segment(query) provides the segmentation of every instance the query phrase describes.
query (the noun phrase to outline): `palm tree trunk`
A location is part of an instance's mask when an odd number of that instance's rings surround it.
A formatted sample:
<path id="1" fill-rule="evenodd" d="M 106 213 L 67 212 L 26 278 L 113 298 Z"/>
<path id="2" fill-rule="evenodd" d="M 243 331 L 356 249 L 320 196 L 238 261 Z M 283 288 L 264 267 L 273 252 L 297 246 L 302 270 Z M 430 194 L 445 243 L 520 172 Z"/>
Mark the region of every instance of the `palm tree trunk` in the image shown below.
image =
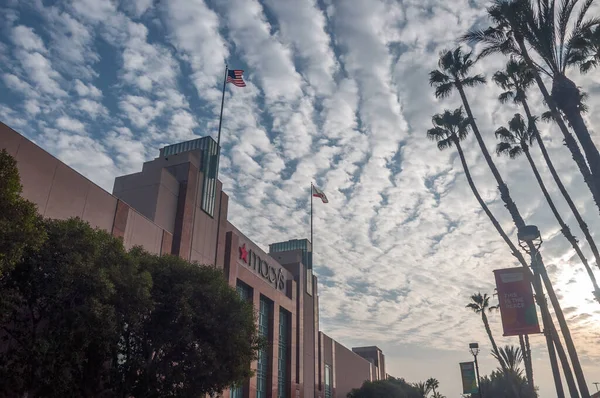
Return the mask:
<path id="1" fill-rule="evenodd" d="M 575 388 L 575 395 L 573 397 L 577 396 L 577 391 L 575 387 L 575 382 L 562 343 L 558 337 L 557 331 L 550 315 L 544 296 L 541 283 L 537 284 L 534 282 L 533 284 L 541 311 L 543 323 L 548 345 L 556 345 L 556 351 L 560 352 L 559 356 L 565 373 L 565 377 L 569 386 Z M 527 272 L 530 273 L 529 267 L 521 253 L 512 242 L 503 229 L 500 224 L 481 197 L 475 185 L 471 175 L 459 140 L 455 139 L 454 143 L 456 147 L 469 185 L 476 199 L 500 235 L 511 250 L 512 254 L 516 257 Z M 556 361 L 551 356 L 551 364 Z M 559 393 L 559 398 L 564 398 L 564 392 L 562 396 Z M 531 276 L 530 280 L 534 281 L 534 276 Z M 560 374 L 557 381 L 560 383 Z M 562 383 L 560 385 L 562 390 Z"/>
<path id="2" fill-rule="evenodd" d="M 454 143 L 457 149 L 466 178 L 469 185 L 477 201 L 490 220 L 493 225 L 504 241 L 509 246 L 512 255 L 518 259 L 522 266 L 528 269 L 528 265 L 522 254 L 513 243 L 507 235 L 479 193 L 474 183 L 463 152 L 460 142 L 456 139 Z"/>
<path id="3" fill-rule="evenodd" d="M 495 178 L 497 182 L 501 198 L 509 212 L 512 215 L 517 228 L 526 225 L 520 214 L 516 205 L 510 195 L 509 190 L 502 178 L 484 142 L 479 130 L 462 86 L 458 77 L 454 76 L 456 85 L 466 112 L 470 120 L 470 124 L 487 164 Z"/>
<path id="4" fill-rule="evenodd" d="M 561 73 L 554 76 L 551 96 L 555 103 L 564 113 L 576 135 L 583 149 L 591 171 L 595 178 L 594 180 L 596 187 L 600 186 L 600 180 L 598 180 L 598 173 L 600 173 L 600 153 L 591 138 L 590 134 L 581 114 L 579 106 L 580 92 L 575 83 L 571 80 Z"/>
<path id="5" fill-rule="evenodd" d="M 549 155 L 542 138 L 534 124 L 533 123 L 535 137 L 548 168 L 560 191 L 569 206 L 585 237 L 596 260 L 596 264 L 600 269 L 600 253 L 591 234 L 587 225 L 573 201 L 557 172 Z M 525 100 L 521 102 L 529 122 L 533 121 L 533 117 L 527 102 Z M 600 300 L 600 297 L 597 296 L 597 300 Z"/>
<path id="6" fill-rule="evenodd" d="M 522 354 L 523 358 L 528 385 L 530 392 L 532 397 L 535 396 L 535 389 L 533 381 L 533 375 L 532 364 L 529 350 L 525 343 L 524 336 L 519 334 L 519 340 Z"/>
<path id="7" fill-rule="evenodd" d="M 543 261 L 537 247 L 532 242 L 528 242 L 528 246 L 532 257 L 537 265 L 534 274 L 539 271 L 552 303 L 567 346 L 583 398 L 589 398 L 589 394 L 581 366 L 563 312 L 545 268 Z M 513 220 L 513 221 L 518 230 L 526 225 L 516 205 L 510 196 L 509 190 L 498 171 L 490 155 L 478 129 L 462 86 L 459 79 L 454 75 L 456 85 L 461 97 L 466 112 L 470 119 L 471 126 L 480 146 L 486 160 L 497 182 L 501 197 Z M 543 292 L 537 287 L 535 295 L 543 295 Z"/>
<path id="8" fill-rule="evenodd" d="M 594 288 L 594 293 L 600 292 L 595 276 L 586 258 L 578 244 L 576 239 L 571 232 L 569 227 L 566 224 L 560 215 L 549 193 L 546 188 L 527 146 L 522 146 L 527 159 L 532 169 L 536 179 L 551 210 L 554 216 L 561 227 L 561 231 L 565 237 L 571 244 L 573 248 L 579 257 L 586 270 L 587 271 Z"/>
<path id="9" fill-rule="evenodd" d="M 590 170 L 580 149 L 576 141 L 568 130 L 553 99 L 550 95 L 543 82 L 539 73 L 529 55 L 523 40 L 517 37 L 517 42 L 524 60 L 528 66 L 532 71 L 537 84 L 553 116 L 563 135 L 565 144 L 571 152 L 572 156 L 578 167 L 583 177 L 591 192 L 597 206 L 600 210 L 600 169 Z"/>

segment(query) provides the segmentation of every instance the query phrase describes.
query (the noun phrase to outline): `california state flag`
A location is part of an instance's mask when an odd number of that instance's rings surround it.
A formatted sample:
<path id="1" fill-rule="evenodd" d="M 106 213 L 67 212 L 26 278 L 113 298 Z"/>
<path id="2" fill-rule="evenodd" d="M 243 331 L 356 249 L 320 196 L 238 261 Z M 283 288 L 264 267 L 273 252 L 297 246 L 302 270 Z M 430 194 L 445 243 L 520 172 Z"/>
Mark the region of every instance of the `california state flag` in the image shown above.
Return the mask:
<path id="1" fill-rule="evenodd" d="M 312 195 L 313 197 L 317 197 L 321 199 L 323 203 L 328 203 L 328 200 L 324 192 L 313 185 L 312 188 Z"/>

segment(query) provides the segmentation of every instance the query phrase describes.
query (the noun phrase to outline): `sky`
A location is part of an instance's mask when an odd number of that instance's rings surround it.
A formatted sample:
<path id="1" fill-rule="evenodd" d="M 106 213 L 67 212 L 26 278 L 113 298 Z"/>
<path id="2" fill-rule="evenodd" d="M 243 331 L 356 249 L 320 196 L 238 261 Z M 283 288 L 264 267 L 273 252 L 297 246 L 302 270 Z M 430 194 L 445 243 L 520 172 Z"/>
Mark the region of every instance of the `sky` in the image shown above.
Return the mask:
<path id="1" fill-rule="evenodd" d="M 271 242 L 309 236 L 309 192 L 311 180 L 328 195 L 329 204 L 314 203 L 315 272 L 319 278 L 321 330 L 347 346 L 377 345 L 384 350 L 389 374 L 414 382 L 435 376 L 440 382 L 440 391 L 449 397 L 460 397 L 459 362 L 471 360 L 467 345 L 475 340 L 481 345 L 480 368 L 484 375 L 497 368 L 480 318 L 465 308 L 472 293 L 494 293 L 493 270 L 517 265 L 472 195 L 455 150 L 440 151 L 425 137 L 434 114 L 460 106 L 460 98 L 436 99 L 428 82 L 428 72 L 436 67 L 439 51 L 456 46 L 458 37 L 473 26 L 486 26 L 485 0 L 133 0 L 1 0 L 0 5 L 0 119 L 111 193 L 115 176 L 139 171 L 143 162 L 155 158 L 161 146 L 208 135 L 216 137 L 225 64 L 244 70 L 245 88 L 227 85 L 223 118 L 220 177 L 230 198 L 229 219 L 264 249 Z M 549 210 L 524 159 L 494 158 L 528 224 L 539 225 L 544 241 L 541 251 L 568 319 L 591 391 L 600 379 L 600 306 L 591 300 L 591 282 Z M 599 213 L 555 126 L 539 124 L 553 161 L 596 238 L 600 239 Z M 501 90 L 491 82 L 467 92 L 477 122 L 491 152 L 496 144 L 493 132 L 520 111 L 514 104 L 502 105 L 496 99 Z M 473 136 L 463 142 L 467 160 L 479 191 L 514 242 L 517 235 Z M 568 75 L 589 94 L 587 121 L 596 142 L 600 144 L 593 127 L 600 123 L 600 77 L 597 70 L 583 76 L 573 69 Z M 543 335 L 531 336 L 535 381 L 543 398 L 555 396 Z M 541 173 L 564 218 L 576 234 L 599 279 L 600 272 L 567 206 L 540 162 Z M 499 56 L 485 59 L 475 66 L 474 73 L 494 74 L 507 61 Z M 518 344 L 517 338 L 503 338 L 499 314 L 491 314 L 491 328 L 499 344 Z M 545 110 L 539 95 L 531 93 L 531 106 L 538 115 Z M 543 161 L 536 148 L 532 149 L 535 161 Z"/>

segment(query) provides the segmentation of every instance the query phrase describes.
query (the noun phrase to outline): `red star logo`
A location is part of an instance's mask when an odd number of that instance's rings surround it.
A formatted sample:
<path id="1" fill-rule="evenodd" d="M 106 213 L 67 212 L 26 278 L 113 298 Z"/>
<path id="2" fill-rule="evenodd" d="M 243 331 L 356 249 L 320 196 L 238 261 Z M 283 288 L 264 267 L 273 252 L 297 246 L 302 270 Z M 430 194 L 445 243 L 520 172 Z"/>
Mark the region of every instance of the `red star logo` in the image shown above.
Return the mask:
<path id="1" fill-rule="evenodd" d="M 247 251 L 245 243 L 240 247 L 239 248 L 239 256 L 241 260 L 243 260 L 246 264 L 248 261 L 248 251 Z"/>

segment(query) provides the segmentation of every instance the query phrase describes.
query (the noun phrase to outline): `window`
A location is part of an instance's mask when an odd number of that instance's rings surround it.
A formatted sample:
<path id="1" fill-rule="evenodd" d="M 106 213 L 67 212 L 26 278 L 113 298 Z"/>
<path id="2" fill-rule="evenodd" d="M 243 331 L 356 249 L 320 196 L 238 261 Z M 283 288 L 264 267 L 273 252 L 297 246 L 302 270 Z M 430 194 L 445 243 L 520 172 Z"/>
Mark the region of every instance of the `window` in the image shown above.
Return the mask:
<path id="1" fill-rule="evenodd" d="M 236 289 L 240 297 L 241 298 L 246 301 L 251 301 L 252 299 L 253 293 L 253 289 L 249 286 L 243 282 L 239 280 L 237 280 Z"/>
<path id="2" fill-rule="evenodd" d="M 287 389 L 288 387 L 287 378 L 289 338 L 289 324 L 290 314 L 285 310 L 280 308 L 279 329 L 279 339 L 278 362 L 278 398 L 286 398 Z"/>
<path id="3" fill-rule="evenodd" d="M 219 150 L 215 141 L 211 139 L 206 142 L 205 148 L 203 148 L 202 158 L 202 171 L 204 175 L 203 182 L 201 202 L 201 209 L 212 217 L 214 216 L 214 210 L 216 195 L 216 190 L 219 156 Z"/>
<path id="4" fill-rule="evenodd" d="M 331 369 L 330 365 L 325 364 L 325 398 L 330 398 L 332 397 L 331 374 Z"/>
<path id="5" fill-rule="evenodd" d="M 258 354 L 257 379 L 257 398 L 266 398 L 267 394 L 267 385 L 269 365 L 268 367 L 269 357 L 267 348 L 262 348 Z M 269 334 L 269 323 L 272 307 L 272 303 L 267 299 L 261 295 L 260 300 L 258 330 L 260 336 L 268 340 Z"/>
<path id="6" fill-rule="evenodd" d="M 231 388 L 230 397 L 233 398 L 243 398 L 243 390 L 242 386 L 235 386 Z"/>

